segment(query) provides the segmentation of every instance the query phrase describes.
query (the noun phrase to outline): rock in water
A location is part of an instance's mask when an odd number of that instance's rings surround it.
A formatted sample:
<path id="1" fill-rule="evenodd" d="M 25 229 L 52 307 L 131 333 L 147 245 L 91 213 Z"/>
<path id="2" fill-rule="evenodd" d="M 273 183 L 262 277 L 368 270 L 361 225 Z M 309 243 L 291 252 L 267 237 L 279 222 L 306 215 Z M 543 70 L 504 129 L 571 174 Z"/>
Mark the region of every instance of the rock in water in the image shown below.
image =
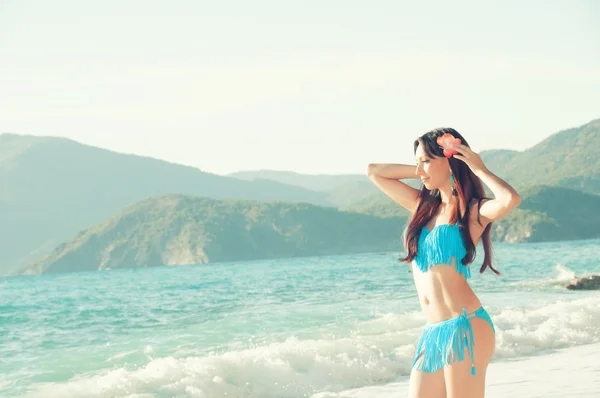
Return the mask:
<path id="1" fill-rule="evenodd" d="M 600 290 L 600 275 L 586 276 L 588 277 L 577 278 L 570 283 L 566 288 L 572 290 Z"/>

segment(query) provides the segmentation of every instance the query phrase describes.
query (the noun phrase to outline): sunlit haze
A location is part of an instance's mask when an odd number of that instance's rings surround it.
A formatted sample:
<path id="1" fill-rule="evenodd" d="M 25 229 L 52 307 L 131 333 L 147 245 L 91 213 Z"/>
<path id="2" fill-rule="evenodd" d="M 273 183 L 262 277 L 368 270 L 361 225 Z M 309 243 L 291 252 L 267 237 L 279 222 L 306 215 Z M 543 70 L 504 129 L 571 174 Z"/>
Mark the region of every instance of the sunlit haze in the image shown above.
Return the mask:
<path id="1" fill-rule="evenodd" d="M 217 174 L 260 169 L 283 170 L 312 174 L 363 173 L 368 162 L 413 162 L 412 141 L 434 127 L 450 126 L 462 133 L 476 151 L 504 148 L 523 150 L 562 129 L 579 126 L 599 117 L 600 69 L 600 6 L 595 1 L 411 2 L 306 1 L 300 2 L 264 1 L 126 1 L 10 0 L 0 2 L 0 132 L 60 136 L 120 152 L 141 154 L 193 166 Z"/>

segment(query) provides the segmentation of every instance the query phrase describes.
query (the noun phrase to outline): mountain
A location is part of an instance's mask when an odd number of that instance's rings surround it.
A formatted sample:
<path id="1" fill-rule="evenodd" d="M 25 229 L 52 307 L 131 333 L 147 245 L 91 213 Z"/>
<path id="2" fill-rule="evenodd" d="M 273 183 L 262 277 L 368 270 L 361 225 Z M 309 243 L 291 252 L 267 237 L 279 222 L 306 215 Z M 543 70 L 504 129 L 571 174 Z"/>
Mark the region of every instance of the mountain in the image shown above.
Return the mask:
<path id="1" fill-rule="evenodd" d="M 187 194 L 226 199 L 231 198 L 258 200 L 280 200 L 290 202 L 307 202 L 323 206 L 336 206 L 327 200 L 328 194 L 270 180 L 246 181 L 235 178 L 207 173 L 195 168 L 141 156 L 118 153 L 86 145 L 64 138 L 27 136 L 11 134 L 1 134 L 0 140 L 0 275 L 10 274 L 27 262 L 48 252 L 62 241 L 71 237 L 79 231 L 102 221 L 126 207 L 154 195 L 177 194 Z"/>
<path id="2" fill-rule="evenodd" d="M 507 165 L 511 163 L 521 152 L 513 150 L 501 149 L 496 149 L 490 150 L 481 151 L 480 154 L 486 165 Z"/>
<path id="3" fill-rule="evenodd" d="M 361 213 L 381 218 L 396 217 L 409 217 L 410 212 L 388 197 L 380 191 L 380 193 L 370 195 L 348 206 L 342 207 L 340 209 L 345 211 Z"/>
<path id="4" fill-rule="evenodd" d="M 244 261 L 258 259 L 403 250 L 400 233 L 406 224 L 407 217 L 394 215 L 383 217 L 375 210 L 365 207 L 365 214 L 312 205 L 307 203 L 294 204 L 277 201 L 267 202 L 239 200 L 220 200 L 182 195 L 168 195 L 147 199 L 125 209 L 115 216 L 80 233 L 71 240 L 59 245 L 51 254 L 29 265 L 23 273 L 31 274 L 115 269 L 120 268 Z M 506 242 L 528 242 L 596 238 L 600 238 L 600 217 L 590 217 L 590 213 L 600 205 L 600 196 L 557 187 L 535 186 L 524 191 L 520 206 L 504 218 L 493 224 L 492 240 Z"/>
<path id="5" fill-rule="evenodd" d="M 328 175 L 324 174 L 318 175 L 307 175 L 294 172 L 270 170 L 262 170 L 258 171 L 247 171 L 232 173 L 229 176 L 249 181 L 256 181 L 265 179 L 293 185 L 311 190 L 326 193 L 328 201 L 338 207 L 347 206 L 359 201 L 367 196 L 375 194 L 381 196 L 385 196 L 368 178 L 365 174 Z"/>
<path id="6" fill-rule="evenodd" d="M 518 152 L 512 151 L 482 151 L 481 156 L 488 168 L 518 188 L 525 188 L 533 184 L 554 186 L 574 189 L 594 194 L 600 194 L 600 158 L 596 144 L 600 141 L 600 119 L 596 119 L 582 126 L 559 131 L 527 150 Z"/>
<path id="7" fill-rule="evenodd" d="M 218 200 L 210 198 L 181 195 L 170 195 L 150 198 L 127 208 L 104 222 L 79 233 L 74 239 L 58 246 L 52 253 L 29 266 L 23 273 L 32 274 L 113 269 L 117 268 L 209 263 L 272 258 L 400 250 L 400 237 L 406 218 L 394 218 L 382 219 L 362 214 L 344 212 L 328 207 L 321 207 L 306 203 L 293 204 L 278 201 L 266 202 L 239 200 Z"/>
<path id="8" fill-rule="evenodd" d="M 364 181 L 365 175 L 354 174 L 338 175 L 329 175 L 325 174 L 313 175 L 302 174 L 290 171 L 263 170 L 257 171 L 245 171 L 235 172 L 227 175 L 229 176 L 249 181 L 265 179 L 276 181 L 301 187 L 314 191 L 327 192 L 331 190 L 342 186 L 349 183 L 360 182 Z M 367 166 L 365 164 L 365 172 Z"/>
<path id="9" fill-rule="evenodd" d="M 269 170 L 236 172 L 228 175 L 230 176 L 250 181 L 254 181 L 266 179 L 290 184 L 312 190 L 326 193 L 328 201 L 338 207 L 350 207 L 354 205 L 360 206 L 363 200 L 373 201 L 376 197 L 384 203 L 392 201 L 372 183 L 366 175 L 366 164 L 365 166 L 365 174 L 329 175 L 324 174 L 318 175 L 309 175 L 293 172 Z M 420 188 L 421 184 L 417 178 L 412 180 L 407 180 L 408 184 L 416 188 Z"/>
<path id="10" fill-rule="evenodd" d="M 547 185 L 575 189 L 594 194 L 600 194 L 600 157 L 594 143 L 600 142 L 600 118 L 581 126 L 560 131 L 552 134 L 547 138 L 529 149 L 522 151 L 504 149 L 484 150 L 479 153 L 489 169 L 519 190 L 527 189 L 530 185 Z M 383 193 L 362 174 L 331 175 L 304 175 L 292 172 L 282 172 L 270 170 L 236 172 L 229 175 L 249 180 L 270 179 L 328 193 L 328 199 L 337 206 L 349 208 L 364 206 L 364 201 L 373 202 L 380 198 L 379 206 L 393 205 L 393 201 Z M 420 188 L 420 181 L 410 178 L 407 183 L 416 188 Z M 488 196 L 492 194 L 485 186 Z"/>
<path id="11" fill-rule="evenodd" d="M 520 193 L 521 199 L 520 206 L 504 218 L 494 224 L 493 239 L 509 242 L 532 242 L 600 238 L 600 217 L 595 216 L 595 212 L 600 208 L 600 196 L 566 188 L 537 185 L 523 189 Z"/>

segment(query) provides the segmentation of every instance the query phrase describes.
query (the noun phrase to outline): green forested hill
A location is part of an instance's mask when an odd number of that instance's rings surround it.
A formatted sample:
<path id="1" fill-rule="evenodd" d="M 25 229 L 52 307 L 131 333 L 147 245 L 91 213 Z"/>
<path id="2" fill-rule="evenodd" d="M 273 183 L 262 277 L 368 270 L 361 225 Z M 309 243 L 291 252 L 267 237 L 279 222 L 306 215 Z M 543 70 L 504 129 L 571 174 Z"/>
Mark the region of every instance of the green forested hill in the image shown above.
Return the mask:
<path id="1" fill-rule="evenodd" d="M 82 232 L 72 240 L 58 246 L 50 255 L 35 262 L 28 267 L 24 273 L 61 272 L 201 263 L 272 258 L 399 250 L 401 231 L 406 219 L 400 218 L 382 219 L 362 214 L 342 212 L 334 208 L 317 206 L 305 203 L 265 202 L 238 200 L 217 200 L 209 198 L 178 195 L 169 195 L 146 200 L 129 207 L 110 219 Z"/>
<path id="2" fill-rule="evenodd" d="M 522 190 L 522 201 L 519 207 L 522 211 L 544 215 L 548 218 L 543 221 L 551 224 L 547 225 L 538 225 L 529 241 L 538 241 L 570 239 L 584 239 L 600 237 L 600 217 L 596 213 L 600 206 L 600 195 L 590 194 L 571 189 L 547 186 L 533 186 Z M 520 223 L 517 217 L 515 223 Z"/>
<path id="3" fill-rule="evenodd" d="M 522 189 L 532 185 L 547 185 L 574 189 L 590 193 L 600 194 L 600 154 L 597 143 L 600 139 L 600 118 L 581 126 L 561 131 L 553 134 L 538 144 L 522 152 L 514 152 L 482 151 L 482 158 L 488 167 L 502 178 Z"/>
<path id="4" fill-rule="evenodd" d="M 506 217 L 493 224 L 492 239 L 496 241 L 509 242 L 526 242 L 600 238 L 600 217 L 595 214 L 600 205 L 600 195 L 590 194 L 576 190 L 565 188 L 540 185 L 536 185 L 520 190 L 521 204 Z M 394 216 L 399 217 L 408 217 L 409 212 L 391 200 L 382 200 L 376 196 L 344 210 L 358 212 L 382 218 Z"/>
<path id="5" fill-rule="evenodd" d="M 261 202 L 238 200 L 218 200 L 200 197 L 172 195 L 148 199 L 128 208 L 106 221 L 82 232 L 72 240 L 60 245 L 48 256 L 30 265 L 25 273 L 60 272 L 168 265 L 192 264 L 288 257 L 384 251 L 398 251 L 402 249 L 401 232 L 408 218 L 386 213 L 385 209 L 364 207 L 364 214 L 308 204 L 293 204 L 282 202 Z M 520 207 L 493 225 L 492 234 L 493 241 L 514 242 L 526 242 L 596 238 L 600 237 L 600 218 L 589 216 L 600 204 L 600 196 L 557 187 L 537 186 L 524 191 Z"/>

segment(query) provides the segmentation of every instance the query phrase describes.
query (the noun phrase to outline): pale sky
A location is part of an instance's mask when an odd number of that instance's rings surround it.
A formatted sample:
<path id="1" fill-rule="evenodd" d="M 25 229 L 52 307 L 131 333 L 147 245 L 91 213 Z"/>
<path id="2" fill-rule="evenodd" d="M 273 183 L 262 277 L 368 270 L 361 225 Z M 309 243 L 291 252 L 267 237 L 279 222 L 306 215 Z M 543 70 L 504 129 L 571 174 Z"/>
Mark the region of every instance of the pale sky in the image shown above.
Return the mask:
<path id="1" fill-rule="evenodd" d="M 310 174 L 364 173 L 368 163 L 414 163 L 413 139 L 433 128 L 449 125 L 463 134 L 475 151 L 504 148 L 523 150 L 564 128 L 576 127 L 600 117 L 600 2 L 594 1 L 375 1 L 303 1 L 101 0 L 0 0 L 0 132 L 68 137 L 84 143 L 124 153 L 134 153 L 197 167 L 215 174 L 264 169 L 293 171 Z"/>

